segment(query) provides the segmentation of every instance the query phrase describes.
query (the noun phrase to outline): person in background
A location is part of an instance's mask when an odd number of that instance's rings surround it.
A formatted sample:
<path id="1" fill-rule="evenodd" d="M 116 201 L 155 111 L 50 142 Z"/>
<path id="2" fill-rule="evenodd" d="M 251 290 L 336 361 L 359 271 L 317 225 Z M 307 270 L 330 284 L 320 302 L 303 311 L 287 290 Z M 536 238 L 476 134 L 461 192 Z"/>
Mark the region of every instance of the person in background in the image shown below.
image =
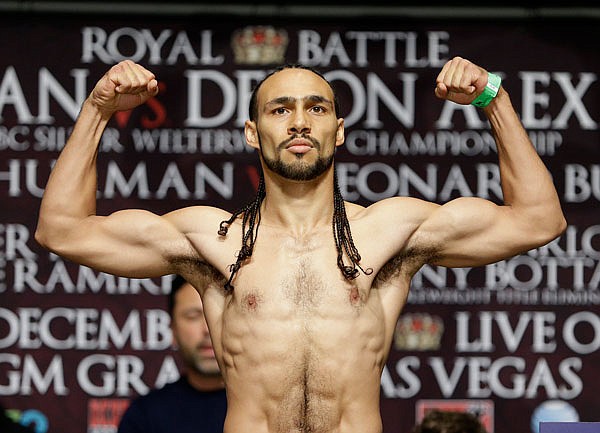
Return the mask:
<path id="1" fill-rule="evenodd" d="M 416 425 L 412 433 L 487 433 L 480 421 L 474 414 L 466 412 L 433 410 L 425 415 L 420 424 Z"/>
<path id="2" fill-rule="evenodd" d="M 168 302 L 173 340 L 177 348 L 184 366 L 184 372 L 178 381 L 166 385 L 134 400 L 124 414 L 118 428 L 118 433 L 222 433 L 226 410 L 226 395 L 223 382 L 215 356 L 204 314 L 202 301 L 196 289 L 179 276 L 175 276 Z"/>

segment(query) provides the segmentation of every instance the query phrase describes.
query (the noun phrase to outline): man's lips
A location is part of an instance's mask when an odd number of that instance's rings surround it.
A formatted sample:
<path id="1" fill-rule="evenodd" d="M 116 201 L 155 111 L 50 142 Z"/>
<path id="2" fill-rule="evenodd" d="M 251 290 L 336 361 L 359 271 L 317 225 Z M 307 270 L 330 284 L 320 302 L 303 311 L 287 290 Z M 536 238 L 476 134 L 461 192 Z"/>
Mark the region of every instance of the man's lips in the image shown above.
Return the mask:
<path id="1" fill-rule="evenodd" d="M 313 147 L 312 143 L 308 140 L 299 138 L 291 141 L 286 145 L 286 150 L 296 154 L 303 154 L 309 152 Z"/>
<path id="2" fill-rule="evenodd" d="M 204 356 L 209 357 L 214 357 L 215 354 L 212 346 L 202 346 L 198 348 L 199 352 Z"/>

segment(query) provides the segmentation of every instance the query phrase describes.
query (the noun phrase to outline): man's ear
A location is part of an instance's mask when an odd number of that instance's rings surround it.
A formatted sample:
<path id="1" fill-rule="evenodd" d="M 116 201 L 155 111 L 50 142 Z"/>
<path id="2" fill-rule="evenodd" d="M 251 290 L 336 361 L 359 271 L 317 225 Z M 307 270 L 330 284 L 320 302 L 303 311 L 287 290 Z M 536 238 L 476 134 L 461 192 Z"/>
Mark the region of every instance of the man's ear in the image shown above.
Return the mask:
<path id="1" fill-rule="evenodd" d="M 345 139 L 344 119 L 340 117 L 337 121 L 338 125 L 336 133 L 336 146 L 340 146 L 344 143 Z"/>
<path id="2" fill-rule="evenodd" d="M 256 149 L 259 149 L 259 143 L 256 122 L 248 120 L 246 120 L 244 130 L 245 138 L 248 145 Z"/>

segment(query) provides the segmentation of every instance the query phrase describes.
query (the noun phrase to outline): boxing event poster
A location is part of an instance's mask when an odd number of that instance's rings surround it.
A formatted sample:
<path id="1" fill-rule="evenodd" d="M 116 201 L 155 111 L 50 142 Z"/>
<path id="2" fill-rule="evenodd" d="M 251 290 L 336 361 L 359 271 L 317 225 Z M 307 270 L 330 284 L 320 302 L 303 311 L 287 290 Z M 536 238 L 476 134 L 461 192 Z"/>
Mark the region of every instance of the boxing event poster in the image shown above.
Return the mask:
<path id="1" fill-rule="evenodd" d="M 193 16 L 168 17 L 52 16 L 51 20 L 6 14 L 0 17 L 0 348 L 0 401 L 11 417 L 41 433 L 112 433 L 129 400 L 178 377 L 178 360 L 171 346 L 166 300 L 170 277 L 144 280 L 121 278 L 68 262 L 42 249 L 33 239 L 44 184 L 78 114 L 79 107 L 104 71 L 125 58 L 140 62 L 158 76 L 160 93 L 136 110 L 116 114 L 103 136 L 99 152 L 98 214 L 106 214 L 124 208 L 146 209 L 161 214 L 187 205 L 211 205 L 234 211 L 254 194 L 258 177 L 257 154 L 244 144 L 243 127 L 251 88 L 270 70 L 283 63 L 302 63 L 320 69 L 337 89 L 346 126 L 346 141 L 335 156 L 341 191 L 346 199 L 366 206 L 389 196 L 413 196 L 443 204 L 458 196 L 481 197 L 500 203 L 502 196 L 495 144 L 483 112 L 471 106 L 460 106 L 434 98 L 434 80 L 445 61 L 455 56 L 465 57 L 499 75 L 537 151 L 552 175 L 569 224 L 565 234 L 548 245 L 485 267 L 452 269 L 426 265 L 414 278 L 408 302 L 398 321 L 390 356 L 381 378 L 381 410 L 385 433 L 407 433 L 426 411 L 436 407 L 476 412 L 491 433 L 536 432 L 537 420 L 558 414 L 560 420 L 598 421 L 597 394 L 600 339 L 600 155 L 599 56 L 595 20 L 528 19 L 514 20 L 321 19 Z"/>

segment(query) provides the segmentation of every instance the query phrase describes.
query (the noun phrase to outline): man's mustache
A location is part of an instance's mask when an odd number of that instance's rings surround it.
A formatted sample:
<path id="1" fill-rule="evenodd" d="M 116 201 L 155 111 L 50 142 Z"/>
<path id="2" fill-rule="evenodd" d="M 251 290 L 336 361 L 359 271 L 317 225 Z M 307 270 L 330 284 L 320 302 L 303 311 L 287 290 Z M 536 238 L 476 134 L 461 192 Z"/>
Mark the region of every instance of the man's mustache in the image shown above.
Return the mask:
<path id="1" fill-rule="evenodd" d="M 313 146 L 316 150 L 320 150 L 321 145 L 319 141 L 316 139 L 308 135 L 304 134 L 297 134 L 285 140 L 278 145 L 278 150 L 285 150 L 290 142 L 291 142 L 296 139 L 303 139 L 309 141 Z"/>

